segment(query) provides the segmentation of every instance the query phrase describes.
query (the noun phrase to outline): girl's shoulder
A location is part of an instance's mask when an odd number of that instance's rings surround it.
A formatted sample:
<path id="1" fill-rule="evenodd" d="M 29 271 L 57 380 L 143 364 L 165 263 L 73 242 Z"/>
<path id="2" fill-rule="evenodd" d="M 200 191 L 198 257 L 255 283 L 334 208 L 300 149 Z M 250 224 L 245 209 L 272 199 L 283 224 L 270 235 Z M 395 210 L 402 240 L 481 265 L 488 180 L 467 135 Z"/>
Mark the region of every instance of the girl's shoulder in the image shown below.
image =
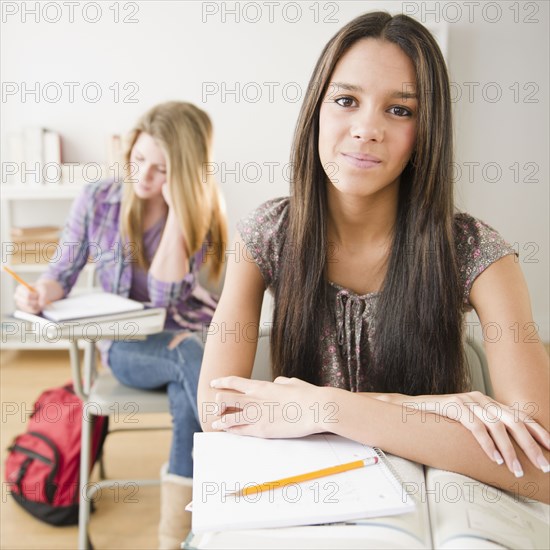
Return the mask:
<path id="1" fill-rule="evenodd" d="M 474 280 L 494 262 L 507 255 L 516 253 L 515 249 L 492 227 L 486 223 L 464 212 L 455 214 L 454 221 L 454 233 L 457 263 L 460 281 L 464 290 L 463 298 L 465 303 L 469 305 L 469 294 Z"/>
<path id="2" fill-rule="evenodd" d="M 111 179 L 87 183 L 83 186 L 75 201 L 77 207 L 86 211 L 94 212 L 101 209 L 105 206 L 116 205 L 120 204 L 122 197 L 122 185 L 118 180 Z"/>
<path id="3" fill-rule="evenodd" d="M 280 197 L 264 202 L 237 223 L 237 228 L 246 247 L 246 255 L 252 257 L 262 273 L 267 288 L 270 288 L 279 275 L 279 262 L 281 250 L 288 225 L 289 197 Z"/>
<path id="4" fill-rule="evenodd" d="M 270 199 L 261 204 L 238 222 L 238 225 L 244 229 L 248 228 L 251 230 L 260 227 L 265 229 L 278 227 L 288 222 L 289 197 L 280 197 L 278 198 Z"/>
<path id="5" fill-rule="evenodd" d="M 101 203 L 105 202 L 110 203 L 119 203 L 122 198 L 122 184 L 118 180 L 110 178 L 112 179 L 102 180 L 90 183 L 85 186 L 85 192 L 94 202 Z"/>
<path id="6" fill-rule="evenodd" d="M 100 220 L 105 217 L 114 210 L 118 211 L 120 203 L 122 199 L 122 186 L 118 181 L 112 179 L 108 180 L 102 180 L 95 182 L 90 182 L 83 186 L 73 203 L 72 209 L 76 216 L 88 220 L 96 218 Z"/>

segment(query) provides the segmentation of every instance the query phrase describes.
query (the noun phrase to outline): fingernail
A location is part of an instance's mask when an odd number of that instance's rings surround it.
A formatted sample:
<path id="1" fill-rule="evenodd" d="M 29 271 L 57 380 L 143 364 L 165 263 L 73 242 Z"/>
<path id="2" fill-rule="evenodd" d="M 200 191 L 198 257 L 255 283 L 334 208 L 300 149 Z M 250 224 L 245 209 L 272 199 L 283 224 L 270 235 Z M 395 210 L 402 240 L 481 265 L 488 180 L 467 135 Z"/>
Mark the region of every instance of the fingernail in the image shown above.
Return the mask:
<path id="1" fill-rule="evenodd" d="M 513 468 L 513 472 L 516 478 L 521 478 L 524 474 L 524 473 L 520 464 L 518 460 L 516 459 L 515 459 L 512 464 Z"/>
<path id="2" fill-rule="evenodd" d="M 496 450 L 495 450 L 493 454 L 494 459 L 498 465 L 502 465 L 504 462 L 504 461 L 500 453 Z"/>
<path id="3" fill-rule="evenodd" d="M 212 428 L 214 429 L 218 429 L 222 426 L 220 426 L 220 422 L 218 421 L 214 421 L 212 424 Z"/>
<path id="4" fill-rule="evenodd" d="M 541 456 L 538 457 L 537 461 L 539 466 L 544 473 L 548 473 L 550 470 L 550 465 L 548 461 L 545 457 L 541 455 Z"/>
<path id="5" fill-rule="evenodd" d="M 211 387 L 216 387 L 216 386 L 218 382 L 218 381 L 219 380 L 215 379 L 211 381 L 210 384 Z"/>

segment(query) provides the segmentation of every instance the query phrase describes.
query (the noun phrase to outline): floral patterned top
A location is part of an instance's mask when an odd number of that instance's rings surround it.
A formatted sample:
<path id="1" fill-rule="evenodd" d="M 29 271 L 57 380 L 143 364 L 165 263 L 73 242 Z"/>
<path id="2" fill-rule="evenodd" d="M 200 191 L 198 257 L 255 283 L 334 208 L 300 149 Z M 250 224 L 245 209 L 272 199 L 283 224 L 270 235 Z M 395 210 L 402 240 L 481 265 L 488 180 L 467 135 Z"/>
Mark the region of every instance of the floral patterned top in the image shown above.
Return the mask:
<path id="1" fill-rule="evenodd" d="M 362 295 L 329 281 L 329 302 L 332 308 L 325 317 L 327 321 L 323 329 L 320 343 L 322 361 L 321 384 L 356 391 L 367 391 L 366 377 L 374 335 L 374 319 L 379 293 L 375 292 Z M 273 292 L 279 276 L 282 238 L 288 226 L 289 197 L 271 199 L 261 205 L 249 215 L 238 222 L 237 227 L 248 250 L 258 266 L 268 289 Z M 460 281 L 463 292 L 464 311 L 472 310 L 469 295 L 474 280 L 490 265 L 505 256 L 516 252 L 492 227 L 465 213 L 458 213 L 455 217 L 455 239 Z"/>

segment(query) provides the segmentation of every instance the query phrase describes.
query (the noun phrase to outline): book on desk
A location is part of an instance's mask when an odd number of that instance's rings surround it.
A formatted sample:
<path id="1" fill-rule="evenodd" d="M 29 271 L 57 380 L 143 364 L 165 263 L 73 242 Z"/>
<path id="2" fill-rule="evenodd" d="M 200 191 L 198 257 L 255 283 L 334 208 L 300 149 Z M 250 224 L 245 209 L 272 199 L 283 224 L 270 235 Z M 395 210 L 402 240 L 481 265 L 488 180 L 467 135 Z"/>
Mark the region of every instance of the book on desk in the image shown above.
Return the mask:
<path id="1" fill-rule="evenodd" d="M 391 548 L 422 549 L 426 548 L 545 549 L 550 547 L 549 526 L 550 506 L 534 501 L 529 502 L 462 475 L 431 468 L 391 455 L 386 457 L 379 451 L 331 434 L 317 435 L 299 439 L 275 440 L 247 437 L 226 433 L 208 433 L 195 435 L 194 465 L 193 531 L 186 540 L 183 548 L 361 548 L 368 549 Z M 286 495 L 273 493 L 238 502 L 232 497 L 223 498 L 223 489 L 230 490 L 245 482 L 259 483 L 305 469 L 311 462 L 311 452 L 325 455 L 319 464 L 349 459 L 349 452 L 363 455 L 378 452 L 383 459 L 379 467 L 370 467 L 327 477 L 303 484 L 300 500 L 296 500 L 297 491 Z M 337 500 L 330 505 L 315 505 L 315 492 L 317 501 Z"/>

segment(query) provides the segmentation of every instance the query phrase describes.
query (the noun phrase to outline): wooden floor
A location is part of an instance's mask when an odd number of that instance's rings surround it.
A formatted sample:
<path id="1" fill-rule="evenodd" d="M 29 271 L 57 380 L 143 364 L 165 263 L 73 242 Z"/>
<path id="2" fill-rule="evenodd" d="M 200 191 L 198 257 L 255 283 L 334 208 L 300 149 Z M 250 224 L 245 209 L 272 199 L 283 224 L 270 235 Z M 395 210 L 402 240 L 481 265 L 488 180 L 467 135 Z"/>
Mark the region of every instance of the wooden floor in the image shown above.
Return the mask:
<path id="1" fill-rule="evenodd" d="M 69 380 L 69 364 L 67 351 L 5 351 L 0 354 L 0 395 L 2 406 L 2 419 L 0 437 L 0 445 L 2 450 L 1 475 L 3 481 L 6 450 L 14 436 L 24 432 L 29 410 L 38 395 L 46 388 L 59 386 Z M 156 533 L 159 516 L 159 487 L 138 488 L 138 493 L 125 491 L 123 487 L 114 486 L 103 491 L 91 520 L 90 535 L 95 549 L 144 549 L 157 547 Z M 113 434 L 107 440 L 105 448 L 107 472 L 108 478 L 157 477 L 162 464 L 167 460 L 170 442 L 170 431 Z M 74 549 L 77 545 L 77 527 L 52 527 L 35 519 L 17 505 L 8 492 L 7 486 L 3 482 L 0 512 L 0 548 L 5 550 L 20 549 Z M 155 425 L 170 425 L 170 418 L 166 415 L 140 415 L 138 426 Z"/>
<path id="2" fill-rule="evenodd" d="M 0 355 L 0 395 L 2 406 L 2 419 L 0 436 L 1 458 L 1 477 L 4 482 L 4 465 L 7 448 L 15 436 L 25 431 L 28 413 L 37 397 L 44 389 L 61 385 L 71 379 L 67 351 L 3 351 Z M 95 549 L 134 549 L 157 548 L 157 528 L 159 517 L 159 487 L 134 487 L 130 492 L 119 486 L 114 485 L 103 492 L 96 504 L 96 512 L 91 516 L 90 535 Z M 168 431 L 113 434 L 107 439 L 105 449 L 107 478 L 156 478 L 163 463 L 167 460 L 172 432 Z M 6 483 L 3 483 L 0 511 L 0 549 L 73 549 L 77 547 L 77 527 L 53 527 L 33 518 L 16 503 L 10 495 Z M 137 417 L 137 426 L 154 425 L 170 425 L 169 415 L 142 415 Z M 119 422 L 125 421 L 121 414 Z"/>

